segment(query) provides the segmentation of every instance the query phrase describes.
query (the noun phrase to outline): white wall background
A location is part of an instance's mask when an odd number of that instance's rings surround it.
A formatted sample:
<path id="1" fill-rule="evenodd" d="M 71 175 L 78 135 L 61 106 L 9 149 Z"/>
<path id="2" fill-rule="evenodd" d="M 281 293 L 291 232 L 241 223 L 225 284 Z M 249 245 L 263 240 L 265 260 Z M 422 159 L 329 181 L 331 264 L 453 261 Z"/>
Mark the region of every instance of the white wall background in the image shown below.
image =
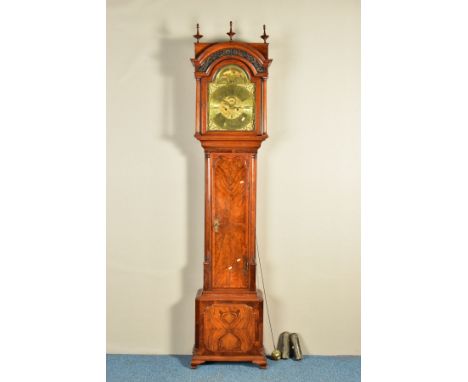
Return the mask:
<path id="1" fill-rule="evenodd" d="M 256 1 L 108 0 L 108 80 L 108 192 L 107 351 L 113 353 L 189 354 L 193 345 L 195 292 L 202 286 L 204 175 L 202 147 L 194 138 L 195 84 L 192 65 L 194 25 L 199 22 L 206 41 L 225 40 L 230 20 L 234 21 L 235 39 L 260 42 L 261 26 L 267 24 L 272 62 L 268 87 L 268 128 L 270 137 L 260 149 L 258 167 L 258 239 L 263 262 L 275 336 L 284 330 L 300 332 L 306 354 L 360 354 L 360 198 L 359 143 L 360 55 L 359 4 L 358 0 Z M 271 339 L 265 326 L 265 345 L 271 352 Z"/>

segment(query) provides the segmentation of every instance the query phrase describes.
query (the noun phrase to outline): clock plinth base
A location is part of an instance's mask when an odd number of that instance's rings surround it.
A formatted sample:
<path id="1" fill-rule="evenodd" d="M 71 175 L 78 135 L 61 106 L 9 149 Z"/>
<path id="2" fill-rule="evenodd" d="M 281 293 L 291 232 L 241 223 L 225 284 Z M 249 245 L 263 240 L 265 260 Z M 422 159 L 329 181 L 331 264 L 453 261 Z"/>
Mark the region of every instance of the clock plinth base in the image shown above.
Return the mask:
<path id="1" fill-rule="evenodd" d="M 195 344 L 192 358 L 191 367 L 195 368 L 199 365 L 206 362 L 251 362 L 262 368 L 266 368 L 267 363 L 263 347 L 263 298 L 260 290 L 249 292 L 226 292 L 220 293 L 212 291 L 199 290 L 196 299 L 196 315 Z"/>
<path id="2" fill-rule="evenodd" d="M 211 356 L 205 356 L 201 355 L 201 356 L 197 355 L 194 350 L 194 353 L 192 357 L 191 366 L 192 369 L 196 369 L 198 366 L 207 362 L 250 362 L 257 365 L 262 369 L 267 369 L 267 360 L 265 355 L 249 356 L 217 356 L 219 357 Z"/>

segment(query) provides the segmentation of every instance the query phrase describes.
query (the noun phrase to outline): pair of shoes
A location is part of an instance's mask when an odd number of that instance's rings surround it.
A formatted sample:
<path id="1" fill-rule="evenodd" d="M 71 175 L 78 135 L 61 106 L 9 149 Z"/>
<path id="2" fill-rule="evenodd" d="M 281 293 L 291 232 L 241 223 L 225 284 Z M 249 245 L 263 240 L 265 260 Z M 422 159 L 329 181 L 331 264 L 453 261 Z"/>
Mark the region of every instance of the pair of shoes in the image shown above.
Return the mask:
<path id="1" fill-rule="evenodd" d="M 291 351 L 295 360 L 301 360 L 303 357 L 299 337 L 297 333 L 284 332 L 280 334 L 278 342 L 278 348 L 281 353 L 281 359 L 289 359 Z"/>

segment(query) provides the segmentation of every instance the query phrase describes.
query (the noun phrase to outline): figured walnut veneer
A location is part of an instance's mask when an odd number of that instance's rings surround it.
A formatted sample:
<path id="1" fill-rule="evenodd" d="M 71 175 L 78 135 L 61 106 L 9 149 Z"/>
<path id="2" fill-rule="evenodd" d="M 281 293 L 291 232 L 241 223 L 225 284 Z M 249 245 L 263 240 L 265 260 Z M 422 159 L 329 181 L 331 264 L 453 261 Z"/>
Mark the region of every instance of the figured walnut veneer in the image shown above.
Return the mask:
<path id="1" fill-rule="evenodd" d="M 204 312 L 204 327 L 205 329 L 204 344 L 209 351 L 214 352 L 223 352 L 227 353 L 234 352 L 244 353 L 250 351 L 254 345 L 255 327 L 255 313 L 253 307 L 245 304 L 214 303 L 214 304 L 207 306 Z"/>
<path id="2" fill-rule="evenodd" d="M 212 218 L 217 221 L 216 227 L 212 232 L 213 251 L 212 256 L 212 264 L 213 288 L 249 288 L 248 270 L 249 268 L 248 251 L 249 237 L 248 237 L 250 202 L 249 183 L 250 169 L 251 165 L 249 155 L 214 154 L 212 169 Z"/>

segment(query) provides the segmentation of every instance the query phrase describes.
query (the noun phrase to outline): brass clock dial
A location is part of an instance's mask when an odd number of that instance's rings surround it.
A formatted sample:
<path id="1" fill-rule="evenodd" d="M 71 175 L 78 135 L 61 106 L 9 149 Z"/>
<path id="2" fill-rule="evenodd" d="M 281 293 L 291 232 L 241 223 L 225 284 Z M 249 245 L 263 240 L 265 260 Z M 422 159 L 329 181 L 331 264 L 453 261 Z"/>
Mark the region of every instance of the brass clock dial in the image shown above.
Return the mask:
<path id="1" fill-rule="evenodd" d="M 208 90 L 208 131 L 253 131 L 255 128 L 255 114 L 254 110 L 255 100 L 255 84 L 250 81 L 245 71 L 240 67 L 236 65 L 228 65 L 219 70 L 214 79 L 209 85 Z"/>

